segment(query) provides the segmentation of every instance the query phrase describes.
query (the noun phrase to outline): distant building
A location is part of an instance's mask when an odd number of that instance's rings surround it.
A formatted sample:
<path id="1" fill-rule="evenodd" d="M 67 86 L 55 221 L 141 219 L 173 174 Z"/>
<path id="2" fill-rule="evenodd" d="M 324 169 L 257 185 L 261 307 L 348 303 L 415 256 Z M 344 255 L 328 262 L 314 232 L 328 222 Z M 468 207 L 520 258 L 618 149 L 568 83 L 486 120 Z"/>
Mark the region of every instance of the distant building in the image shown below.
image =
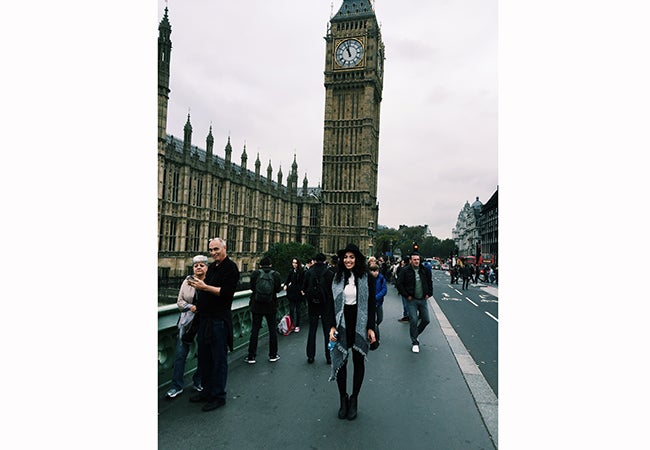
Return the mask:
<path id="1" fill-rule="evenodd" d="M 476 256 L 477 244 L 481 246 L 481 253 L 484 258 L 491 254 L 494 257 L 495 263 L 498 256 L 498 186 L 497 189 L 485 205 L 480 202 L 479 197 L 476 197 L 476 201 L 471 204 L 467 201 L 458 215 L 456 226 L 452 230 L 452 236 L 456 246 L 459 250 L 459 256 Z"/>
<path id="2" fill-rule="evenodd" d="M 485 205 L 483 205 L 481 217 L 481 225 L 480 230 L 481 234 L 482 254 L 490 254 L 494 256 L 494 262 L 498 263 L 498 185 L 497 189 Z"/>
<path id="3" fill-rule="evenodd" d="M 452 236 L 456 246 L 459 250 L 458 256 L 469 256 L 475 254 L 476 244 L 480 242 L 480 217 L 483 204 L 479 201 L 479 197 L 476 197 L 476 201 L 470 205 L 467 201 L 458 215 L 456 226 L 452 231 Z"/>

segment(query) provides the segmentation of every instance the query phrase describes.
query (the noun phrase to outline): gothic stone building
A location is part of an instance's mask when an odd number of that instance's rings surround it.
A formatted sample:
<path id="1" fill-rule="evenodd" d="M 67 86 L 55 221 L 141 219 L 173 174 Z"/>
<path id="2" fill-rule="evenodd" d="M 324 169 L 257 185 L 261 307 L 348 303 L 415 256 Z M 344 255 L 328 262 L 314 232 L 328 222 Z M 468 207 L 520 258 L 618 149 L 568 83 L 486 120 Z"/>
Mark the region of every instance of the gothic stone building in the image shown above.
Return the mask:
<path id="1" fill-rule="evenodd" d="M 326 37 L 325 91 L 325 128 L 323 150 L 323 189 L 309 187 L 306 175 L 299 188 L 296 157 L 284 186 L 281 168 L 275 181 L 270 160 L 264 177 L 258 155 L 252 171 L 248 169 L 248 156 L 244 147 L 239 164 L 233 163 L 229 136 L 222 158 L 214 153 L 214 140 L 211 127 L 205 139 L 205 149 L 192 145 L 192 125 L 188 114 L 182 140 L 166 133 L 171 51 L 171 28 L 167 8 L 159 25 L 158 56 L 158 255 L 159 279 L 182 276 L 190 270 L 192 255 L 206 252 L 208 238 L 219 236 L 226 240 L 229 253 L 243 273 L 253 270 L 256 263 L 273 244 L 295 242 L 310 244 L 326 254 L 332 254 L 349 242 L 355 242 L 366 255 L 372 252 L 372 239 L 376 229 L 378 208 L 376 200 L 379 127 L 379 109 L 382 91 L 384 48 L 375 14 L 369 2 L 344 0 L 339 12 L 331 18 Z"/>

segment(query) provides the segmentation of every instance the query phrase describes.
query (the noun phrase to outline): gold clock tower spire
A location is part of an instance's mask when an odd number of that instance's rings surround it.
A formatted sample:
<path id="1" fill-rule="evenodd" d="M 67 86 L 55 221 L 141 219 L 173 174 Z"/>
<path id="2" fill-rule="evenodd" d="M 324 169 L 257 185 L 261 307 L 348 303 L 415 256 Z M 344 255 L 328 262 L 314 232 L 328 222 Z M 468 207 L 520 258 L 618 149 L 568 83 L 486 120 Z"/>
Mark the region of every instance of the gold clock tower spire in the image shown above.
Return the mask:
<path id="1" fill-rule="evenodd" d="M 365 255 L 373 254 L 373 238 L 376 230 L 378 215 L 377 188 L 379 149 L 380 105 L 382 100 L 384 47 L 374 9 L 369 0 L 344 0 L 338 12 L 331 18 L 326 38 L 326 56 L 324 81 L 326 98 L 325 105 L 322 174 L 321 251 L 331 254 L 344 247 L 349 242 L 356 243 Z"/>

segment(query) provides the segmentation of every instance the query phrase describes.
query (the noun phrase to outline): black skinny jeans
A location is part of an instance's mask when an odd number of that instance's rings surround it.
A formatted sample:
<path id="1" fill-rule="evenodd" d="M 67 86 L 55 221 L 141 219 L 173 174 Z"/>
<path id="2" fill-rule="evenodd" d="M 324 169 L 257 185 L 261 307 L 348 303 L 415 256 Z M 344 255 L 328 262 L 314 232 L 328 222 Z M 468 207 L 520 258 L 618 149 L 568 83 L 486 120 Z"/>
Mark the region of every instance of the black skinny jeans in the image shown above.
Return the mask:
<path id="1" fill-rule="evenodd" d="M 359 351 L 351 350 L 354 369 L 352 395 L 356 397 L 359 393 L 362 385 L 365 373 L 365 362 L 364 357 Z M 353 348 L 357 318 L 357 305 L 344 305 L 344 313 L 346 328 L 346 340 L 348 349 Z M 337 383 L 339 392 L 342 397 L 347 393 L 346 387 L 347 381 L 347 360 L 337 373 Z"/>

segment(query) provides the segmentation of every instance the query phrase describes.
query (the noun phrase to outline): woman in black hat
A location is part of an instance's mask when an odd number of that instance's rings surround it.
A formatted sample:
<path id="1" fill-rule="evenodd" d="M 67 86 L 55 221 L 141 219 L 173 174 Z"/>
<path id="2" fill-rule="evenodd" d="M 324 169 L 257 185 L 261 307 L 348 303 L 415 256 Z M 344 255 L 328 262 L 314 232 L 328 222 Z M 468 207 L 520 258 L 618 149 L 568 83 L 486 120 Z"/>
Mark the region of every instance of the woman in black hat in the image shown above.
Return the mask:
<path id="1" fill-rule="evenodd" d="M 327 319 L 330 327 L 329 339 L 336 344 L 331 351 L 332 369 L 330 381 L 336 380 L 340 396 L 339 419 L 354 420 L 357 415 L 357 402 L 365 371 L 365 359 L 371 344 L 375 343 L 375 281 L 368 273 L 365 258 L 355 244 L 348 244 L 346 248 L 338 251 L 338 261 L 336 274 L 332 281 L 332 298 Z M 352 394 L 348 397 L 346 388 L 347 380 L 347 361 L 350 348 L 354 367 Z"/>

